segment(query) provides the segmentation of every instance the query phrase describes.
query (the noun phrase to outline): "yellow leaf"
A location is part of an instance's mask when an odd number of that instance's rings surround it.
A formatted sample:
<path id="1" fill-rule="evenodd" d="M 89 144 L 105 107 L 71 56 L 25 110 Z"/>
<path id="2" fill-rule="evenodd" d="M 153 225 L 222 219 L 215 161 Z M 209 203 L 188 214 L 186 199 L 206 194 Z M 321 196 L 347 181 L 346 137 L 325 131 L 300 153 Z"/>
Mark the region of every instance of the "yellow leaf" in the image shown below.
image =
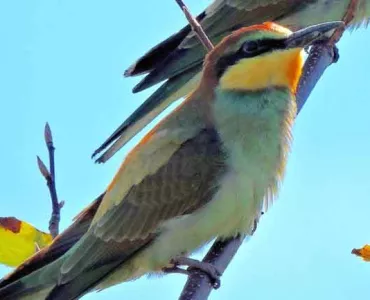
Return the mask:
<path id="1" fill-rule="evenodd" d="M 365 261 L 370 261 L 370 245 L 366 244 L 363 248 L 359 249 L 354 249 L 352 250 L 352 254 L 354 254 L 360 257 Z"/>
<path id="2" fill-rule="evenodd" d="M 0 218 L 0 264 L 4 264 L 11 267 L 16 267 L 22 263 L 40 249 L 50 244 L 52 240 L 52 236 L 49 234 L 38 230 L 27 222 L 21 221 L 13 217 Z"/>

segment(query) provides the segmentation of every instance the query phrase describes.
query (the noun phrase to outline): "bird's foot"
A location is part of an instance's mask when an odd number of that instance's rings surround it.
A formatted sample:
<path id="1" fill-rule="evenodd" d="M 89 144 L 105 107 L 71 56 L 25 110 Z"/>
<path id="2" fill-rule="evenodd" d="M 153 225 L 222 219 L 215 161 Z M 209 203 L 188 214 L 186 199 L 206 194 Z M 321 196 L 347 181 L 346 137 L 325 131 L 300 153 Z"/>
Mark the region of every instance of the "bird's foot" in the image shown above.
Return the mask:
<path id="1" fill-rule="evenodd" d="M 164 268 L 162 272 L 169 273 L 178 273 L 183 274 L 190 275 L 192 269 L 197 269 L 205 273 L 210 279 L 212 283 L 212 287 L 216 289 L 220 287 L 220 277 L 221 273 L 217 269 L 215 266 L 210 263 L 208 263 L 193 259 L 186 257 L 178 257 L 171 260 L 171 264 L 175 265 L 172 267 Z M 180 266 L 189 266 L 186 270 L 179 267 Z"/>
<path id="2" fill-rule="evenodd" d="M 174 266 L 172 267 L 168 267 L 162 268 L 162 271 L 167 274 L 183 274 L 189 276 L 190 274 L 190 272 L 188 270 L 180 268 L 178 266 Z"/>

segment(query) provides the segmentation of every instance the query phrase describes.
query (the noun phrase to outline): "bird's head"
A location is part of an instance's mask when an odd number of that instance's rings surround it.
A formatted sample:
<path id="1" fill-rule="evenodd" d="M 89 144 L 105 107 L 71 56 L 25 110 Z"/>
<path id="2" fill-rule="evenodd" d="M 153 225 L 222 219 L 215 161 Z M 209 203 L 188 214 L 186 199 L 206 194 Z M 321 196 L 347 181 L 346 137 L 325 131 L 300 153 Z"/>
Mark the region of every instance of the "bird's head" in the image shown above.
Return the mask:
<path id="1" fill-rule="evenodd" d="M 311 26 L 295 32 L 274 23 L 268 23 L 242 28 L 236 31 L 221 41 L 207 56 L 205 62 L 202 82 L 207 86 L 217 87 L 223 90 L 244 91 L 253 91 L 265 89 L 272 87 L 281 87 L 290 89 L 292 93 L 295 93 L 302 69 L 303 65 L 303 49 L 332 31 L 343 24 L 342 22 L 330 22 Z"/>

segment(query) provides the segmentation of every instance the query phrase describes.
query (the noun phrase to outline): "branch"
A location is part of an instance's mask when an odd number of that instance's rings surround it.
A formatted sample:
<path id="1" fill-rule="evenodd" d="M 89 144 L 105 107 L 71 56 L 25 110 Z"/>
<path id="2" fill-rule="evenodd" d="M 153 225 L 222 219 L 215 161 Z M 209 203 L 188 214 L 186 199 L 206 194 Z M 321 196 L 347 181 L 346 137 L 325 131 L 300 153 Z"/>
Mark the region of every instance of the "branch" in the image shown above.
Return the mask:
<path id="1" fill-rule="evenodd" d="M 316 45 L 311 47 L 309 55 L 305 63 L 296 96 L 297 106 L 297 114 L 300 112 L 315 86 L 326 70 L 330 65 L 338 60 L 337 50 L 335 45 L 341 37 L 345 29 L 344 25 L 342 28 L 338 28 L 327 42 Z M 223 241 L 216 240 L 204 258 L 202 262 L 212 263 L 219 271 L 222 275 L 242 244 L 245 237 L 240 236 Z M 206 300 L 213 289 L 213 286 L 208 276 L 199 270 L 190 269 L 190 274 L 181 294 L 179 300 Z M 210 41 L 198 22 L 192 17 L 185 5 L 182 1 L 176 0 L 192 27 L 199 39 L 209 52 L 213 48 L 209 46 L 203 41 Z M 358 0 L 351 0 L 343 20 L 346 25 L 350 23 L 354 17 L 354 13 Z M 257 227 L 257 220 L 254 228 L 252 235 Z"/>
<path id="2" fill-rule="evenodd" d="M 297 114 L 300 112 L 314 88 L 324 73 L 327 68 L 333 63 L 337 61 L 335 53 L 336 51 L 333 46 L 331 46 L 327 43 L 323 44 L 319 44 L 314 46 L 310 49 L 309 55 L 305 63 L 298 87 L 296 96 L 297 106 Z"/>
<path id="3" fill-rule="evenodd" d="M 197 20 L 191 15 L 188 9 L 182 0 L 175 0 L 183 12 L 189 23 L 192 28 L 193 31 L 196 35 L 202 44 L 206 49 L 207 51 L 211 51 L 214 47 L 212 43 Z"/>
<path id="4" fill-rule="evenodd" d="M 213 264 L 222 275 L 243 242 L 245 237 L 238 236 L 238 237 L 223 241 L 215 241 L 211 248 L 206 255 L 202 261 Z M 196 269 L 187 270 L 191 273 L 190 274 L 181 294 L 179 300 L 207 299 L 209 295 L 213 289 L 213 286 L 209 279 L 208 275 L 201 271 Z"/>
<path id="5" fill-rule="evenodd" d="M 49 231 L 54 239 L 59 233 L 60 211 L 64 204 L 64 202 L 59 202 L 58 200 L 55 182 L 55 163 L 54 154 L 55 148 L 53 144 L 52 133 L 50 127 L 48 123 L 46 123 L 44 131 L 44 138 L 48 149 L 49 157 L 50 173 L 46 166 L 41 159 L 37 155 L 37 161 L 39 169 L 41 173 L 46 180 L 48 188 L 50 193 L 52 204 L 52 212 L 51 217 L 49 223 Z"/>

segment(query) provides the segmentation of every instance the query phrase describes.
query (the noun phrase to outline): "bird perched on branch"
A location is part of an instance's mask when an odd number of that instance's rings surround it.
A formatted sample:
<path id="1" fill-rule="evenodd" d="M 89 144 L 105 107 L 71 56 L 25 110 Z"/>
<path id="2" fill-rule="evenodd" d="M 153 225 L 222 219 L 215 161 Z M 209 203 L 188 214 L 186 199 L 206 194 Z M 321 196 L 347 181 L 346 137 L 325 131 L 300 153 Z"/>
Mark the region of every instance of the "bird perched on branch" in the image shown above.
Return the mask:
<path id="1" fill-rule="evenodd" d="M 165 80 L 168 80 L 154 92 L 94 153 L 94 156 L 103 151 L 103 155 L 96 160 L 100 162 L 105 162 L 134 136 L 173 102 L 186 95 L 197 86 L 201 77 L 202 64 L 206 51 L 188 25 L 181 30 L 153 48 L 126 70 L 125 76 L 134 76 L 149 73 L 132 91 L 139 92 Z M 212 4 L 203 12 L 197 18 L 205 31 L 213 43 L 217 43 L 224 37 L 240 27 L 272 21 L 294 30 L 318 23 L 342 20 L 346 15 L 350 15 L 349 28 L 353 28 L 367 22 L 370 16 L 370 0 L 263 0 L 259 1 L 251 0 L 214 0 Z"/>
<path id="2" fill-rule="evenodd" d="M 60 257 L 55 259 L 47 249 L 32 263 L 26 264 L 0 283 L 0 299 L 61 299 L 65 300 L 78 298 L 90 291 L 103 289 L 118 283 L 134 279 L 151 272 L 187 272 L 180 267 L 185 265 L 202 269 L 214 280 L 218 280 L 217 271 L 212 265 L 189 259 L 188 255 L 201 246 L 215 238 L 227 238 L 242 234 L 251 234 L 255 221 L 260 215 L 264 202 L 274 200 L 283 176 L 291 141 L 291 131 L 296 112 L 295 94 L 303 63 L 303 48 L 340 26 L 343 22 L 331 22 L 313 26 L 294 32 L 273 23 L 266 23 L 240 29 L 225 38 L 207 55 L 200 84 L 188 97 L 183 104 L 158 124 L 127 156 L 113 180 L 103 195 L 86 211 L 79 216 L 80 229 L 89 224 L 88 228 L 74 245 L 63 253 L 63 236 L 48 248 L 54 248 Z M 65 234 L 73 240 L 73 228 Z M 90 212 L 93 217 L 91 224 L 87 222 Z"/>
<path id="3" fill-rule="evenodd" d="M 217 281 L 217 271 L 210 265 L 190 260 L 187 255 L 214 238 L 226 238 L 241 234 L 250 234 L 259 215 L 264 201 L 271 201 L 276 194 L 283 176 L 291 139 L 291 129 L 295 117 L 296 107 L 294 96 L 303 65 L 302 49 L 339 26 L 343 22 L 331 22 L 310 27 L 294 32 L 273 23 L 267 23 L 240 29 L 226 38 L 211 52 L 207 55 L 200 84 L 177 110 L 173 112 L 148 133 L 128 155 L 108 188 L 90 207 L 79 216 L 76 222 L 49 247 L 44 249 L 0 283 L 0 299 L 75 299 L 93 290 L 103 289 L 115 284 L 136 278 L 150 272 L 184 272 L 180 265 L 194 266 L 204 270 Z"/>

